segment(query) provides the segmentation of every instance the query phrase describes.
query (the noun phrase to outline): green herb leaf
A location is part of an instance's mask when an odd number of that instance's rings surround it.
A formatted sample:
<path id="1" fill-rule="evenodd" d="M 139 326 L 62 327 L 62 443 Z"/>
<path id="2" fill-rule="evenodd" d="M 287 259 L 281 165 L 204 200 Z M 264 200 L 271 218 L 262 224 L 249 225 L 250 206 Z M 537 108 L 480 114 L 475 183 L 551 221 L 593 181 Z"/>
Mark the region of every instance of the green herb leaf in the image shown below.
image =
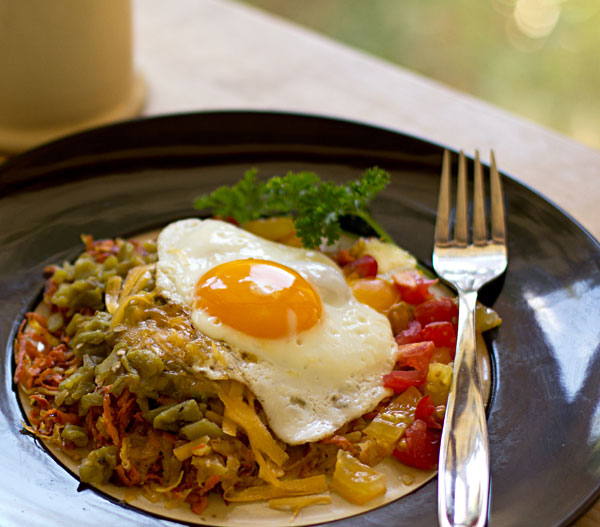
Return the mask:
<path id="1" fill-rule="evenodd" d="M 263 213 L 263 197 L 265 193 L 265 184 L 258 181 L 256 175 L 258 174 L 256 169 L 246 170 L 241 181 L 230 187 L 224 186 L 219 187 L 209 195 L 197 197 L 194 202 L 195 209 L 211 209 L 213 215 L 225 218 L 234 217 L 240 224 L 251 220 L 258 219 Z"/>
<path id="2" fill-rule="evenodd" d="M 210 194 L 197 197 L 193 205 L 198 209 L 209 209 L 213 215 L 225 218 L 233 218 L 241 224 L 261 217 L 288 214 L 293 215 L 297 234 L 302 239 L 304 247 L 313 248 L 323 243 L 333 244 L 341 235 L 340 218 L 345 215 L 358 216 L 368 223 L 383 240 L 394 243 L 390 237 L 372 217 L 368 209 L 368 204 L 389 182 L 389 174 L 376 166 L 369 169 L 357 180 L 346 185 L 323 181 L 314 172 L 289 172 L 284 177 L 276 176 L 263 182 L 258 180 L 256 170 L 247 170 L 240 181 L 231 187 L 220 187 Z"/>

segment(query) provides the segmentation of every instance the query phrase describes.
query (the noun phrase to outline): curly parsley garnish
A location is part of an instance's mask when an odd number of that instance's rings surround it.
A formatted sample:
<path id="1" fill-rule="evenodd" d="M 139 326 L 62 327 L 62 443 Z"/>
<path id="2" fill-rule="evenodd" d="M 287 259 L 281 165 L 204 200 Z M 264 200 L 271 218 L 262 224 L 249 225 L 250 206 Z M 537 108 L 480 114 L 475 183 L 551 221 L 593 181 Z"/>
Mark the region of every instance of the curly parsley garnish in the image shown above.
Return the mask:
<path id="1" fill-rule="evenodd" d="M 340 217 L 349 215 L 361 218 L 385 241 L 393 243 L 392 239 L 373 218 L 368 209 L 368 203 L 389 183 L 390 177 L 388 173 L 376 166 L 365 171 L 360 178 L 346 185 L 323 181 L 314 172 L 289 172 L 283 177 L 275 176 L 265 181 L 257 180 L 257 169 L 246 170 L 242 179 L 236 185 L 219 187 L 210 194 L 197 197 L 194 202 L 195 209 L 210 209 L 213 215 L 225 218 L 233 218 L 240 224 L 263 217 L 288 214 L 293 216 L 297 234 L 306 248 L 315 248 L 324 241 L 328 245 L 333 244 L 341 235 Z"/>

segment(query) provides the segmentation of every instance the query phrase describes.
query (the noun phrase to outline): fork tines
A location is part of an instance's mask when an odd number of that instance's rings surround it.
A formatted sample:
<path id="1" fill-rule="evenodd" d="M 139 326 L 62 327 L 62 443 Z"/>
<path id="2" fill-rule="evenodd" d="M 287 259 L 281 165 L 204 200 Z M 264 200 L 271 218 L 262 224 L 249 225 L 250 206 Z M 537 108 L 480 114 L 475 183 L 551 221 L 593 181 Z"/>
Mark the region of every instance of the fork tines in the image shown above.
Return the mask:
<path id="1" fill-rule="evenodd" d="M 468 209 L 469 200 L 467 193 L 467 164 L 464 152 L 460 150 L 459 157 L 453 239 L 449 237 L 449 229 L 451 206 L 451 153 L 445 149 L 443 160 L 435 234 L 435 244 L 441 247 L 452 245 L 456 247 L 465 247 L 469 244 Z M 472 243 L 476 246 L 481 246 L 489 243 L 486 221 L 485 206 L 485 187 L 483 179 L 483 170 L 478 151 L 476 151 L 474 163 L 475 163 L 473 191 L 472 228 Z M 503 199 L 500 176 L 497 170 L 494 152 L 491 150 L 490 177 L 490 212 L 491 238 L 492 242 L 505 243 L 505 231 Z"/>

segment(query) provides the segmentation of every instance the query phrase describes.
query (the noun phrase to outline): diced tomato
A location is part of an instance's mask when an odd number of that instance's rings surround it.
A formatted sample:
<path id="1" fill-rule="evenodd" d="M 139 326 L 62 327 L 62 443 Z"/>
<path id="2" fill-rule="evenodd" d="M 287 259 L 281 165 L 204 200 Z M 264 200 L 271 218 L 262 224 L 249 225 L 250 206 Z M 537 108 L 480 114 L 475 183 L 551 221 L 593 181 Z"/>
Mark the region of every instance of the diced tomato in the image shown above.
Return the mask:
<path id="1" fill-rule="evenodd" d="M 441 423 L 435 419 L 435 415 L 436 407 L 429 395 L 427 395 L 419 400 L 415 412 L 415 419 L 419 419 L 425 422 L 428 428 L 441 429 L 442 427 Z"/>
<path id="2" fill-rule="evenodd" d="M 418 321 L 414 320 L 408 323 L 408 327 L 404 330 L 397 334 L 395 338 L 397 343 L 400 345 L 410 343 L 419 342 L 422 340 L 421 335 L 422 326 Z"/>
<path id="3" fill-rule="evenodd" d="M 428 279 L 424 277 L 417 271 L 403 271 L 392 276 L 401 294 L 402 300 L 410 304 L 417 305 L 432 297 L 431 293 L 429 291 L 429 287 L 437 282 L 437 279 Z"/>
<path id="4" fill-rule="evenodd" d="M 405 371 L 401 370 L 395 370 L 383 376 L 384 386 L 392 389 L 396 393 L 402 393 L 410 387 L 413 386 L 418 387 L 424 384 L 426 380 L 426 373 L 418 370 L 409 370 Z"/>
<path id="5" fill-rule="evenodd" d="M 429 341 L 424 341 L 422 342 L 399 345 L 399 352 L 397 364 L 400 368 L 404 368 L 408 367 L 420 371 L 426 375 L 435 347 L 433 342 Z"/>
<path id="6" fill-rule="evenodd" d="M 427 300 L 416 307 L 414 313 L 415 319 L 419 321 L 423 326 L 435 322 L 450 322 L 454 324 L 457 323 L 458 313 L 458 308 L 454 302 L 449 297 L 440 297 Z"/>
<path id="7" fill-rule="evenodd" d="M 344 268 L 344 271 L 347 276 L 355 278 L 369 278 L 377 276 L 378 264 L 373 256 L 367 254 L 347 264 Z"/>
<path id="8" fill-rule="evenodd" d="M 436 467 L 438 463 L 440 442 L 440 433 L 435 430 L 428 429 L 426 423 L 420 419 L 416 419 L 407 429 L 402 440 L 398 447 L 394 450 L 393 454 L 398 460 L 407 465 L 415 467 L 422 470 L 430 470 Z"/>
<path id="9" fill-rule="evenodd" d="M 424 340 L 433 341 L 436 346 L 454 348 L 456 345 L 456 332 L 452 323 L 444 321 L 442 322 L 433 322 L 424 326 L 421 331 L 421 336 Z"/>

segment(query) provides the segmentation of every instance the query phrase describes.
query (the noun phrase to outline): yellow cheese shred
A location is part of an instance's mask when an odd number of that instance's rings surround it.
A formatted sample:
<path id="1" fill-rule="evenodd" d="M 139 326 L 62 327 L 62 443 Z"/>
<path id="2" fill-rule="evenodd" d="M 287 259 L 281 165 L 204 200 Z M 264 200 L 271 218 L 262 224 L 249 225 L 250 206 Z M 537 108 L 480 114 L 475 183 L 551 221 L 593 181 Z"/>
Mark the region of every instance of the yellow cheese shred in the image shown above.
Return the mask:
<path id="1" fill-rule="evenodd" d="M 111 322 L 110 329 L 114 329 L 119 324 L 123 318 L 126 307 L 133 298 L 133 295 L 143 287 L 148 282 L 140 280 L 146 272 L 154 268 L 156 264 L 147 264 L 149 265 L 135 267 L 129 270 L 118 300 L 118 304 L 115 308 Z"/>
<path id="2" fill-rule="evenodd" d="M 109 314 L 113 315 L 117 309 L 119 305 L 119 300 L 122 282 L 121 276 L 115 275 L 108 279 L 105 290 L 105 302 L 106 308 Z"/>
<path id="3" fill-rule="evenodd" d="M 199 438 L 191 441 L 173 449 L 173 454 L 178 460 L 182 462 L 193 455 L 194 449 L 199 447 L 203 447 L 207 445 L 209 441 L 209 436 L 203 436 Z"/>
<path id="4" fill-rule="evenodd" d="M 265 471 L 272 472 L 272 471 L 265 462 L 262 453 L 266 456 L 274 463 L 276 467 L 282 467 L 288 458 L 287 453 L 283 450 L 272 436 L 265 425 L 260 419 L 256 413 L 254 407 L 247 404 L 243 401 L 242 394 L 239 390 L 233 394 L 229 385 L 230 381 L 220 383 L 220 388 L 218 392 L 219 397 L 225 406 L 226 414 L 230 419 L 246 432 L 252 449 L 259 463 L 263 462 L 261 468 L 265 467 Z"/>
<path id="5" fill-rule="evenodd" d="M 284 497 L 314 495 L 328 491 L 327 477 L 323 474 L 320 475 L 304 478 L 279 481 L 277 486 L 269 484 L 260 486 L 249 487 L 239 491 L 226 491 L 224 496 L 227 501 L 236 502 L 244 502 L 264 500 Z"/>
<path id="6" fill-rule="evenodd" d="M 259 471 L 258 476 L 265 481 L 275 486 L 282 486 L 279 478 L 284 475 L 284 470 L 278 467 L 269 459 L 263 456 L 260 450 L 252 449 L 259 467 Z"/>
<path id="7" fill-rule="evenodd" d="M 175 488 L 180 484 L 182 480 L 184 475 L 184 471 L 182 470 L 179 475 L 178 479 L 172 484 L 164 487 L 158 486 L 154 486 L 153 490 L 160 493 L 165 493 L 169 492 Z"/>
<path id="8" fill-rule="evenodd" d="M 226 406 L 225 409 L 222 424 L 222 429 L 225 434 L 235 437 L 237 433 L 237 426 L 234 420 L 231 418 L 230 411 Z M 235 382 L 230 382 L 229 385 L 229 392 L 230 396 L 236 400 L 241 401 L 244 390 L 244 386 L 242 384 Z"/>
<path id="9" fill-rule="evenodd" d="M 331 504 L 331 497 L 328 495 L 316 495 L 314 496 L 298 496 L 292 497 L 276 498 L 269 500 L 268 504 L 270 508 L 282 511 L 286 511 L 289 510 L 293 512 L 292 521 L 296 519 L 301 509 L 305 507 L 321 504 Z"/>

